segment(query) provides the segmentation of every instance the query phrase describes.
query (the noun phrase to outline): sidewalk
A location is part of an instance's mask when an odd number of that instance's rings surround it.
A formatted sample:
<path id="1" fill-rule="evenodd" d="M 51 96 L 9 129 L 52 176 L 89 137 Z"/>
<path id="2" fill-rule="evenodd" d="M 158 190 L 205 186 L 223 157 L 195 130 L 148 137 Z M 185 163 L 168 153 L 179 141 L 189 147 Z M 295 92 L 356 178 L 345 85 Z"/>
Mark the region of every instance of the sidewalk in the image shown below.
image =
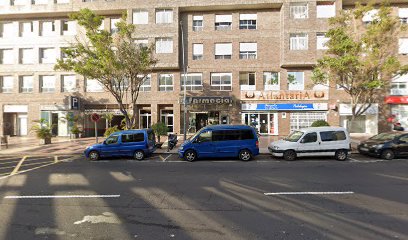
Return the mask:
<path id="1" fill-rule="evenodd" d="M 63 155 L 82 154 L 86 147 L 95 143 L 95 137 L 88 138 L 70 139 L 67 137 L 58 137 L 52 138 L 52 143 L 47 145 L 40 145 L 38 139 L 34 137 L 10 137 L 8 150 L 5 146 L 1 146 L 0 155 L 44 155 L 48 154 L 59 155 Z M 269 154 L 267 147 L 269 143 L 283 138 L 283 136 L 261 136 L 259 140 L 260 154 Z M 367 139 L 372 135 L 364 134 L 352 134 L 351 138 L 351 142 L 353 153 L 356 152 L 357 145 L 362 141 Z M 168 153 L 177 153 L 178 148 L 183 141 L 183 136 L 179 136 L 177 146 Z M 167 143 L 165 142 L 162 147 L 162 149 L 157 149 L 155 153 L 167 153 Z M 98 141 L 101 142 L 106 138 L 98 137 Z"/>

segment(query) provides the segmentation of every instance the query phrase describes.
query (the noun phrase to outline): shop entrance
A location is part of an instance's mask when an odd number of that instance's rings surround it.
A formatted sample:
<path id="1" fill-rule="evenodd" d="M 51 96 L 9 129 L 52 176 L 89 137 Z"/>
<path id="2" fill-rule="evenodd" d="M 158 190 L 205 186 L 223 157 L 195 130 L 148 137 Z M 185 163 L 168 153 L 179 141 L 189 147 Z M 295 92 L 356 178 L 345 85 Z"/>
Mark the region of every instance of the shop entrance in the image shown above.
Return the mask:
<path id="1" fill-rule="evenodd" d="M 211 111 L 209 112 L 190 112 L 189 119 L 189 124 L 187 132 L 190 133 L 194 133 L 204 127 L 208 125 L 215 125 L 220 124 L 220 112 L 218 111 Z M 224 117 L 224 120 L 222 124 L 228 124 L 228 118 Z"/>
<path id="2" fill-rule="evenodd" d="M 243 113 L 242 116 L 242 123 L 248 125 L 252 126 L 257 129 L 257 130 L 260 134 L 269 135 L 278 135 L 278 113 Z"/>

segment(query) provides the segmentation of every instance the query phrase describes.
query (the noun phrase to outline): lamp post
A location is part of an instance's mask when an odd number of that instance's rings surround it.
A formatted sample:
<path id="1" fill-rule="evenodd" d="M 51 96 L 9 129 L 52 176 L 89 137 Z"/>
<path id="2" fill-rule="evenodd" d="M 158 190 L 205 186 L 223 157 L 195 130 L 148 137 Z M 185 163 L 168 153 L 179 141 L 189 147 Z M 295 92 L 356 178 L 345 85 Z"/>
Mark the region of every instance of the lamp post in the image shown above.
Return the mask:
<path id="1" fill-rule="evenodd" d="M 186 139 L 186 119 L 187 113 L 186 94 L 186 86 L 187 72 L 187 68 L 185 62 L 185 54 L 184 37 L 184 33 L 183 28 L 182 21 L 180 21 L 181 34 L 182 46 L 182 59 L 184 76 L 183 79 L 184 79 L 183 88 L 183 96 L 184 114 L 183 128 L 184 138 L 184 142 Z"/>

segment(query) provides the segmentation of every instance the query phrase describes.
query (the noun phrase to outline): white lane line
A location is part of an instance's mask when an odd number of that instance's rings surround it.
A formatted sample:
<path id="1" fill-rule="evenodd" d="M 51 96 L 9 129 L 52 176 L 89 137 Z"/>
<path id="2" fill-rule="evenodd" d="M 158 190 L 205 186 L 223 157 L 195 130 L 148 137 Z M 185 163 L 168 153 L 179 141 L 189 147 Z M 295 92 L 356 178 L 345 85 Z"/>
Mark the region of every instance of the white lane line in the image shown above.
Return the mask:
<path id="1" fill-rule="evenodd" d="M 167 160 L 172 154 L 170 154 L 165 158 L 164 157 L 163 162 Z"/>
<path id="2" fill-rule="evenodd" d="M 121 196 L 119 195 L 30 195 L 32 196 L 29 195 L 25 196 L 6 196 L 3 198 L 8 199 L 35 199 L 54 198 L 118 198 Z"/>
<path id="3" fill-rule="evenodd" d="M 265 193 L 263 194 L 267 196 L 278 195 L 335 195 L 350 194 L 354 194 L 354 192 L 350 191 L 347 191 L 343 192 L 281 192 L 269 193 Z"/>

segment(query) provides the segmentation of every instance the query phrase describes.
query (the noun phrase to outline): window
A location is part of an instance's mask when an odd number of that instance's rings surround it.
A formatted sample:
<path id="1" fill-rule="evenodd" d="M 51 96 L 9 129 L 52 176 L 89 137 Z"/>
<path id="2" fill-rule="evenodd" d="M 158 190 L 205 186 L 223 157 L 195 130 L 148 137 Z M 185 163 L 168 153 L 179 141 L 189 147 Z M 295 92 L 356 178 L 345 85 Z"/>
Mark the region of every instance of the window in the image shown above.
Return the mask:
<path id="1" fill-rule="evenodd" d="M 402 24 L 408 24 L 408 8 L 399 8 L 399 17 Z"/>
<path id="2" fill-rule="evenodd" d="M 256 29 L 257 27 L 257 14 L 240 14 L 240 22 L 239 29 Z"/>
<path id="3" fill-rule="evenodd" d="M 104 90 L 103 86 L 98 80 L 92 79 L 86 79 L 86 92 L 103 92 Z"/>
<path id="4" fill-rule="evenodd" d="M 119 135 L 111 135 L 113 136 L 109 136 L 105 141 L 106 144 L 108 145 L 112 144 L 116 144 L 118 141 Z"/>
<path id="5" fill-rule="evenodd" d="M 62 92 L 76 92 L 77 90 L 76 80 L 76 76 L 74 75 L 62 75 L 61 77 L 62 83 L 61 81 L 62 88 Z"/>
<path id="6" fill-rule="evenodd" d="M 173 91 L 173 74 L 160 74 L 159 77 L 159 91 Z"/>
<path id="7" fill-rule="evenodd" d="M 144 81 L 140 86 L 139 91 L 146 92 L 151 91 L 151 75 L 147 75 Z"/>
<path id="8" fill-rule="evenodd" d="M 263 75 L 264 86 L 264 90 L 280 90 L 279 72 L 264 72 Z"/>
<path id="9" fill-rule="evenodd" d="M 323 50 L 328 49 L 327 42 L 331 39 L 325 36 L 327 35 L 324 33 L 317 33 L 317 49 L 319 50 Z"/>
<path id="10" fill-rule="evenodd" d="M 54 48 L 40 48 L 40 63 L 48 64 L 55 63 L 56 61 L 56 52 Z"/>
<path id="11" fill-rule="evenodd" d="M 198 137 L 197 136 L 197 141 L 201 143 L 204 142 L 211 142 L 212 140 L 212 131 L 203 131 L 203 133 L 202 131 Z"/>
<path id="12" fill-rule="evenodd" d="M 344 131 L 323 131 L 325 132 L 320 132 L 320 137 L 322 141 L 322 142 L 333 141 L 337 141 L 346 140 L 346 135 Z"/>
<path id="13" fill-rule="evenodd" d="M 293 33 L 295 34 L 290 34 L 290 50 L 307 50 L 308 48 L 308 34 L 302 33 Z"/>
<path id="14" fill-rule="evenodd" d="M 311 132 L 313 133 L 309 133 L 304 136 L 301 141 L 303 143 L 312 143 L 317 141 L 317 133 L 315 132 Z"/>
<path id="15" fill-rule="evenodd" d="M 328 18 L 335 17 L 336 13 L 335 2 L 317 2 L 317 18 Z"/>
<path id="16" fill-rule="evenodd" d="M 40 76 L 40 80 L 41 92 L 46 93 L 50 93 L 55 92 L 55 76 L 48 76 L 42 75 L 44 76 Z"/>
<path id="17" fill-rule="evenodd" d="M 399 41 L 399 54 L 406 55 L 408 54 L 408 38 L 400 38 Z"/>
<path id="18" fill-rule="evenodd" d="M 70 3 L 68 2 L 71 0 L 55 0 L 55 3 L 60 4 Z"/>
<path id="19" fill-rule="evenodd" d="M 232 53 L 232 43 L 216 43 L 215 46 L 215 59 L 231 59 Z"/>
<path id="20" fill-rule="evenodd" d="M 133 142 L 143 142 L 144 140 L 144 133 L 138 133 L 134 134 L 123 134 L 122 137 L 122 143 Z"/>
<path id="21" fill-rule="evenodd" d="M 3 64 L 14 64 L 14 60 L 15 61 L 13 49 L 0 49 L 0 63 Z"/>
<path id="22" fill-rule="evenodd" d="M 304 73 L 302 72 L 288 72 L 288 80 L 287 78 L 288 84 L 288 90 L 304 90 Z"/>
<path id="23" fill-rule="evenodd" d="M 61 20 L 61 34 L 64 35 L 75 35 L 76 33 L 76 23 L 75 21 L 67 20 Z"/>
<path id="24" fill-rule="evenodd" d="M 231 91 L 232 89 L 232 73 L 211 73 L 211 88 L 209 89 L 216 91 Z"/>
<path id="25" fill-rule="evenodd" d="M 193 16 L 193 31 L 202 31 L 203 29 L 203 16 Z"/>
<path id="26" fill-rule="evenodd" d="M 55 34 L 56 29 L 55 28 L 55 22 L 53 21 L 44 21 L 40 22 L 40 30 L 41 36 L 54 36 Z"/>
<path id="27" fill-rule="evenodd" d="M 48 4 L 48 0 L 34 0 L 34 2 L 32 2 L 36 5 L 44 5 Z"/>
<path id="28" fill-rule="evenodd" d="M 400 75 L 392 79 L 391 87 L 390 91 L 391 95 L 408 95 L 408 74 L 403 74 L 405 75 Z"/>
<path id="29" fill-rule="evenodd" d="M 172 38 L 156 38 L 156 53 L 173 53 L 173 42 Z"/>
<path id="30" fill-rule="evenodd" d="M 256 77 L 255 72 L 240 72 L 239 75 L 240 89 L 243 90 L 256 90 L 255 81 Z"/>
<path id="31" fill-rule="evenodd" d="M 14 80 L 13 76 L 0 76 L 1 85 L 1 89 L 0 89 L 2 93 L 12 93 L 13 91 L 14 84 Z"/>
<path id="32" fill-rule="evenodd" d="M 20 58 L 19 63 L 24 64 L 33 64 L 34 62 L 34 49 L 32 48 L 22 48 L 24 49 L 20 49 Z"/>
<path id="33" fill-rule="evenodd" d="M 203 45 L 202 43 L 200 44 L 193 44 L 193 60 L 202 60 L 203 58 Z"/>
<path id="34" fill-rule="evenodd" d="M 4 22 L 0 24 L 0 37 L 5 38 L 13 38 L 14 36 L 14 26 L 13 22 Z"/>
<path id="35" fill-rule="evenodd" d="M 161 122 L 164 123 L 167 127 L 167 132 L 168 132 L 172 133 L 174 130 L 174 117 L 173 110 L 168 110 L 162 109 L 160 114 L 161 116 Z"/>
<path id="36" fill-rule="evenodd" d="M 118 32 L 118 27 L 117 29 L 116 23 L 120 22 L 121 19 L 119 18 L 111 18 L 110 21 L 110 29 L 111 33 L 115 33 Z"/>
<path id="37" fill-rule="evenodd" d="M 303 128 L 307 128 L 310 127 L 313 122 L 317 120 L 327 120 L 327 116 L 326 112 L 302 112 L 300 113 L 290 113 L 290 130 L 292 131 L 299 130 Z"/>
<path id="38" fill-rule="evenodd" d="M 29 93 L 33 92 L 33 84 L 34 80 L 33 76 L 20 76 L 20 92 L 25 93 Z"/>
<path id="39" fill-rule="evenodd" d="M 133 10 L 133 24 L 139 25 L 148 24 L 148 11 L 146 10 Z"/>
<path id="40" fill-rule="evenodd" d="M 151 114 L 151 110 L 146 110 L 140 109 L 139 112 L 139 128 L 150 128 L 151 126 L 151 119 L 152 115 Z"/>
<path id="41" fill-rule="evenodd" d="M 195 91 L 199 91 L 203 90 L 202 79 L 202 74 L 200 73 L 189 73 L 186 77 L 183 73 L 181 76 L 181 90 L 184 90 L 184 85 L 186 88 L 186 90 Z M 186 83 L 183 82 L 186 81 Z"/>
<path id="42" fill-rule="evenodd" d="M 240 43 L 240 59 L 256 59 L 257 57 L 257 43 Z"/>
<path id="43" fill-rule="evenodd" d="M 10 5 L 21 6 L 26 5 L 30 5 L 31 3 L 31 1 L 29 0 L 11 0 Z"/>
<path id="44" fill-rule="evenodd" d="M 33 36 L 33 22 L 31 21 L 29 22 L 21 22 L 20 25 L 20 37 L 26 37 Z"/>
<path id="45" fill-rule="evenodd" d="M 308 18 L 308 4 L 306 3 L 294 3 L 290 4 L 290 17 L 294 19 L 304 19 Z"/>
<path id="46" fill-rule="evenodd" d="M 173 13 L 172 9 L 160 9 L 156 10 L 156 24 L 160 24 L 171 23 L 173 22 Z"/>
<path id="47" fill-rule="evenodd" d="M 137 44 L 140 48 L 141 47 L 147 48 L 148 46 L 148 39 L 146 38 L 142 39 L 137 39 L 134 41 L 136 45 Z"/>
<path id="48" fill-rule="evenodd" d="M 231 30 L 232 28 L 232 15 L 230 14 L 228 15 L 216 15 L 215 18 L 215 30 Z"/>
<path id="49" fill-rule="evenodd" d="M 363 22 L 365 23 L 369 23 L 373 21 L 378 19 L 378 9 L 375 9 L 371 10 L 365 13 L 362 19 Z"/>

